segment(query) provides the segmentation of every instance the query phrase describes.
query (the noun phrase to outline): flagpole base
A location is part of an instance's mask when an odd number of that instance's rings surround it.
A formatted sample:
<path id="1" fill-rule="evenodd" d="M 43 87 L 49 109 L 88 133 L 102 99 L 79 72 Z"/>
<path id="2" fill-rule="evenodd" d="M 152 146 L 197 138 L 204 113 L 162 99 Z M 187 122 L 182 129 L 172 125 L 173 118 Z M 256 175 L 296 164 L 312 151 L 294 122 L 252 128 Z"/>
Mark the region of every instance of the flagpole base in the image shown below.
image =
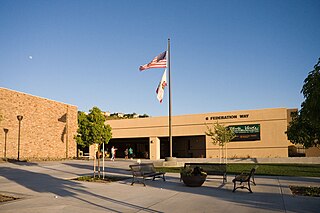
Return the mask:
<path id="1" fill-rule="evenodd" d="M 177 158 L 175 157 L 165 157 L 165 161 L 177 161 Z"/>

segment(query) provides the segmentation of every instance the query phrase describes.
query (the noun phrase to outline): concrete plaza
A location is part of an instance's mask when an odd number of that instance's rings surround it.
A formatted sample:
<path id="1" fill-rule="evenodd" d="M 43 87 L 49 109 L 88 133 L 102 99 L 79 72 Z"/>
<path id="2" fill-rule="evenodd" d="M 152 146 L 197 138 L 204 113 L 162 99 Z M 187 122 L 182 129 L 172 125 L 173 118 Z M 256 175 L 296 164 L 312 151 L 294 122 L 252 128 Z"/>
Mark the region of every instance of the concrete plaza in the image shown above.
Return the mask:
<path id="1" fill-rule="evenodd" d="M 68 160 L 55 162 L 37 162 L 33 163 L 25 162 L 0 162 L 0 194 L 11 195 L 21 199 L 0 203 L 0 213 L 17 212 L 21 213 L 28 212 L 32 213 L 39 212 L 88 212 L 92 213 L 97 212 L 235 212 L 239 213 L 244 212 L 319 212 L 320 206 L 320 197 L 312 197 L 293 196 L 288 185 L 320 186 L 320 178 L 298 177 L 255 176 L 257 185 L 252 187 L 253 193 L 240 189 L 232 193 L 233 186 L 232 181 L 233 176 L 228 176 L 228 182 L 223 186 L 221 178 L 209 177 L 202 187 L 188 187 L 179 181 L 179 174 L 167 173 L 165 183 L 161 179 L 154 181 L 146 181 L 146 188 L 141 184 L 135 184 L 131 187 L 131 179 L 109 183 L 102 183 L 82 182 L 70 180 L 79 176 L 92 174 L 93 166 L 93 161 Z M 129 160 L 118 160 L 113 162 L 107 160 L 105 164 L 107 175 L 118 175 L 131 177 L 129 165 L 137 162 Z"/>

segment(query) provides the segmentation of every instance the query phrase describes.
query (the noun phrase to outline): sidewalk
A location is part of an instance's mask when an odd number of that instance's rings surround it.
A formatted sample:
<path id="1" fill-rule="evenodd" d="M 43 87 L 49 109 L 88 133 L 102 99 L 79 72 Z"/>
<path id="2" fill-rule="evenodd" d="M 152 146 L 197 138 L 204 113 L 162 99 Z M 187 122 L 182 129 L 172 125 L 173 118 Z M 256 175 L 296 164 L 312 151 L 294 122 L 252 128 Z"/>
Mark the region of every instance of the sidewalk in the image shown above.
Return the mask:
<path id="1" fill-rule="evenodd" d="M 75 160 L 71 161 L 24 163 L 0 163 L 0 193 L 21 198 L 13 201 L 0 203 L 0 213 L 19 212 L 78 212 L 161 212 L 235 212 L 239 213 L 246 212 L 319 212 L 320 206 L 320 198 L 293 196 L 287 185 L 320 186 L 320 178 L 295 177 L 255 176 L 257 185 L 252 187 L 253 193 L 240 189 L 233 193 L 232 176 L 228 176 L 228 184 L 222 185 L 222 179 L 209 178 L 202 187 L 187 187 L 179 181 L 179 174 L 172 173 L 166 174 L 166 183 L 161 180 L 153 181 L 146 181 L 147 187 L 140 184 L 131 185 L 131 179 L 105 184 L 74 181 L 70 179 L 83 175 L 90 175 L 93 169 L 92 161 L 81 161 Z M 106 174 L 111 175 L 131 176 L 128 165 L 136 161 L 125 160 L 113 161 L 106 161 Z"/>

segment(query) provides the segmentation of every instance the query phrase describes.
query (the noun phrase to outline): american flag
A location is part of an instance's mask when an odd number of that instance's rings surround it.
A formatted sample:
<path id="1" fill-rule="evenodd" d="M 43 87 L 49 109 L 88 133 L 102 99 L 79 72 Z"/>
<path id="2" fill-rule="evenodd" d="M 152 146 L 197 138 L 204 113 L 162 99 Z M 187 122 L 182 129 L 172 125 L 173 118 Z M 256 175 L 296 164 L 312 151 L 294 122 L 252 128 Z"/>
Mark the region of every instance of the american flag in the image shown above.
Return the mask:
<path id="1" fill-rule="evenodd" d="M 141 71 L 151 68 L 166 68 L 167 66 L 167 61 L 166 56 L 167 52 L 166 51 L 162 53 L 157 56 L 149 63 L 142 66 L 140 66 L 139 70 Z"/>

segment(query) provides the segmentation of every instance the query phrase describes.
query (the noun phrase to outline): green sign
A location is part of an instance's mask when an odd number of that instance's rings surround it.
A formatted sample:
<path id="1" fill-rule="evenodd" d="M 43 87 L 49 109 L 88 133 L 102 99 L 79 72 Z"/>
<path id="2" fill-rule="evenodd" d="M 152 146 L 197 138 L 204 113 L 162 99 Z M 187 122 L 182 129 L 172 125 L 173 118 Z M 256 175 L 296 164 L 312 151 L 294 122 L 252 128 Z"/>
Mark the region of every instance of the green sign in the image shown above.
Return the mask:
<path id="1" fill-rule="evenodd" d="M 260 140 L 260 124 L 250 124 L 248 125 L 239 125 L 229 126 L 228 128 L 232 130 L 236 135 L 236 137 L 231 141 L 251 141 Z"/>

